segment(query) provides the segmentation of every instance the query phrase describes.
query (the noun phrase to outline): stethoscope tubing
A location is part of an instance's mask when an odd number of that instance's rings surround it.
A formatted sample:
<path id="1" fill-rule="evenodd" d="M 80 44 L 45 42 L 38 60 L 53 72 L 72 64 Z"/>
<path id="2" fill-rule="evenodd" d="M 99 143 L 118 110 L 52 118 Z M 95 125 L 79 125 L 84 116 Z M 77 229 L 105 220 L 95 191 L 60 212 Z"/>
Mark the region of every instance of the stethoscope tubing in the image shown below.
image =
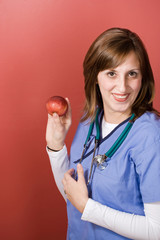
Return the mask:
<path id="1" fill-rule="evenodd" d="M 100 110 L 98 107 L 96 114 L 95 121 L 92 121 L 90 125 L 86 140 L 84 146 L 82 153 L 81 158 L 79 162 L 80 163 L 82 162 L 83 158 L 84 155 L 86 150 L 87 144 L 91 135 L 93 130 L 94 124 L 96 125 L 96 131 L 95 144 L 94 148 L 93 153 L 91 164 L 90 173 L 89 171 L 89 176 L 87 184 L 88 185 L 90 181 L 92 173 L 92 169 L 94 164 L 96 150 L 99 142 L 100 136 L 100 128 L 98 118 Z M 111 158 L 122 144 L 126 138 L 133 125 L 135 116 L 135 114 L 133 113 L 130 118 L 128 123 L 127 124 L 127 125 L 123 131 L 111 147 L 107 152 L 102 155 L 98 155 L 102 158 L 103 163 L 107 158 Z"/>

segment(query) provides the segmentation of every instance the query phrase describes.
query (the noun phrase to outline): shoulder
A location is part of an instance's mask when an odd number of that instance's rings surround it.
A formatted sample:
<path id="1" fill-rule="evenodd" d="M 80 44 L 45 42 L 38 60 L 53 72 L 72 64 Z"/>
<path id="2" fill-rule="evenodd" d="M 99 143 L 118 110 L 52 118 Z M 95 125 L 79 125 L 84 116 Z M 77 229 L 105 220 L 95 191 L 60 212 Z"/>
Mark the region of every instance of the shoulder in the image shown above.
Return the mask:
<path id="1" fill-rule="evenodd" d="M 157 143 L 160 147 L 160 119 L 156 114 L 148 112 L 146 112 L 134 122 L 132 130 L 132 136 L 131 136 L 135 146 L 141 151 L 142 151 L 146 150 L 154 145 L 157 145 Z"/>
<path id="2" fill-rule="evenodd" d="M 135 121 L 131 130 L 130 141 L 130 150 L 129 148 L 130 155 L 130 159 L 135 163 L 137 171 L 137 173 L 141 174 L 146 171 L 143 169 L 147 169 L 153 170 L 152 173 L 155 172 L 156 174 L 157 169 L 160 169 L 160 163 L 159 159 L 160 153 L 160 119 L 156 114 L 147 112 L 140 117 Z"/>
<path id="3" fill-rule="evenodd" d="M 134 126 L 134 127 L 142 133 L 143 131 L 143 134 L 147 134 L 148 136 L 150 135 L 154 136 L 153 135 L 157 136 L 159 135 L 160 137 L 160 117 L 159 117 L 155 114 L 153 113 L 147 112 L 144 114 L 135 121 Z"/>
<path id="4" fill-rule="evenodd" d="M 76 146 L 77 146 L 77 144 L 81 146 L 82 148 L 84 144 L 87 136 L 90 124 L 90 122 L 88 121 L 84 121 L 86 122 L 80 122 L 78 125 L 74 138 L 72 144 L 72 148 Z"/>
<path id="5" fill-rule="evenodd" d="M 88 121 L 84 121 L 86 122 L 79 122 L 76 132 L 74 139 L 75 138 L 83 138 L 84 140 L 84 138 L 87 134 L 90 126 L 90 122 Z"/>

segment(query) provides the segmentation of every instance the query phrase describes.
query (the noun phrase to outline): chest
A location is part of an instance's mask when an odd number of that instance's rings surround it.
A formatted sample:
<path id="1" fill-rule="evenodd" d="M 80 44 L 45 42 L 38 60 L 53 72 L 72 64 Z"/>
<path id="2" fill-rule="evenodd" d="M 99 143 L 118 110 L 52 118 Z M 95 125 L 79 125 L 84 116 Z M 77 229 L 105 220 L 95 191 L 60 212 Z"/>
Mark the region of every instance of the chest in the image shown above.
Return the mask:
<path id="1" fill-rule="evenodd" d="M 135 205 L 139 206 L 142 205 L 142 201 L 140 192 L 139 187 L 139 178 L 137 173 L 136 168 L 131 156 L 130 151 L 131 149 L 133 152 L 132 146 L 132 142 L 130 138 L 126 139 L 122 144 L 111 158 L 107 158 L 105 166 L 103 170 L 95 164 L 93 165 L 92 172 L 91 169 L 91 164 L 93 155 L 94 141 L 94 136 L 90 141 L 89 147 L 85 153 L 82 163 L 84 171 L 84 175 L 87 183 L 89 177 L 91 171 L 91 179 L 88 187 L 89 197 L 101 203 L 121 211 L 135 212 Z M 95 155 L 99 154 L 102 155 L 112 146 L 116 138 L 116 134 L 115 137 L 109 137 L 103 140 L 98 147 L 96 151 Z M 76 168 L 77 163 L 81 156 L 77 145 L 77 152 L 76 148 L 72 150 L 74 154 L 71 154 L 70 165 L 71 168 Z M 142 212 L 136 207 L 140 215 Z"/>

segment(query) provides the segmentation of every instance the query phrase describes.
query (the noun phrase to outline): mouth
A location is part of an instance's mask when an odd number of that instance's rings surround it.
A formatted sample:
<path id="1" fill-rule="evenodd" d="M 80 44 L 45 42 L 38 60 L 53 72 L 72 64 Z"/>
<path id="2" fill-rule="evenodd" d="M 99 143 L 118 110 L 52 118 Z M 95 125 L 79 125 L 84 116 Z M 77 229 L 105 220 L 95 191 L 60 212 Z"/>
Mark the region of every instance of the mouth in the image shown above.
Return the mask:
<path id="1" fill-rule="evenodd" d="M 120 102 L 124 102 L 128 99 L 129 95 L 130 94 L 117 94 L 113 93 L 112 95 L 116 101 Z"/>

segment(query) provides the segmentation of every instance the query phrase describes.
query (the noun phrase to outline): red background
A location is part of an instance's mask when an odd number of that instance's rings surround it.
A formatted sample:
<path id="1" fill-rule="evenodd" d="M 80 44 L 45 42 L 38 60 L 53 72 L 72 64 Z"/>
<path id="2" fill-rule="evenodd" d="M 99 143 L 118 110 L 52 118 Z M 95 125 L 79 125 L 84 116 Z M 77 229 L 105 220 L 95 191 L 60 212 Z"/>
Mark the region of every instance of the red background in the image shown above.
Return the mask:
<path id="1" fill-rule="evenodd" d="M 0 240 L 42 240 L 65 239 L 67 226 L 66 210 L 64 201 L 56 189 L 49 162 L 45 149 L 45 132 L 47 117 L 45 102 L 51 95 L 61 95 L 70 99 L 73 113 L 73 123 L 66 141 L 70 147 L 78 122 L 84 99 L 83 86 L 82 63 L 87 50 L 94 39 L 102 32 L 108 28 L 117 26 L 128 28 L 138 33 L 146 45 L 155 77 L 157 94 L 155 100 L 155 106 L 160 111 L 160 98 L 158 92 L 160 85 L 159 77 L 160 73 L 160 17 L 159 13 L 160 5 L 159 0 L 115 0 L 109 1 L 102 0 L 0 0 L 0 7 L 0 122 L 1 149 L 0 170 Z"/>

